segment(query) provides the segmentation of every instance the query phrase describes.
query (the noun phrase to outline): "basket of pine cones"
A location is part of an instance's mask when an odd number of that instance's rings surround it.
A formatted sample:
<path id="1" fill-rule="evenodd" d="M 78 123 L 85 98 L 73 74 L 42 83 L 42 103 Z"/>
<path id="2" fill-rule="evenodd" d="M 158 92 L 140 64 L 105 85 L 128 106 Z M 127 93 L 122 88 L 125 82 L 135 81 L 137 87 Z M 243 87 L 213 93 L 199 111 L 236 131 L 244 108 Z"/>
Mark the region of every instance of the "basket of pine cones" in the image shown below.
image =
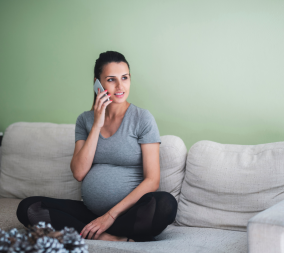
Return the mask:
<path id="1" fill-rule="evenodd" d="M 33 226 L 29 225 L 27 229 L 26 227 L 24 233 L 20 233 L 15 227 L 8 232 L 0 229 L 0 253 L 88 253 L 88 245 L 85 244 L 84 238 L 82 238 L 74 228 L 63 227 L 65 228 L 60 231 L 56 231 L 49 223 L 47 224 L 44 222 L 40 222 Z"/>

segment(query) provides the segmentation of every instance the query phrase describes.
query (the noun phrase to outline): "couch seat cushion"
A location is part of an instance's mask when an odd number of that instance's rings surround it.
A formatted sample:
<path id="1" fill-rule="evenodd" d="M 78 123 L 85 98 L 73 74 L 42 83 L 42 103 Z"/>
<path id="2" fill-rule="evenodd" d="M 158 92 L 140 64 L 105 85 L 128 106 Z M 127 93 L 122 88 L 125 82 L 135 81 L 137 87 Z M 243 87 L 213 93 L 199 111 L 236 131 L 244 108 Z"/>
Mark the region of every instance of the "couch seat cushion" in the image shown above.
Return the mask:
<path id="1" fill-rule="evenodd" d="M 13 228 L 21 229 L 25 228 L 23 224 L 21 223 L 20 222 L 17 217 L 16 212 L 19 204 L 22 199 L 4 198 L 0 198 L 0 228 L 3 230 L 8 231 Z"/>
<path id="2" fill-rule="evenodd" d="M 247 252 L 247 233 L 245 232 L 224 230 L 219 229 L 207 228 L 186 227 L 169 225 L 162 233 L 155 237 L 157 241 L 145 242 L 119 242 L 95 240 L 85 240 L 85 242 L 88 246 L 90 253 L 95 252 L 105 253 L 130 252 L 134 252 L 164 253 L 196 253 L 228 253 L 228 252 L 232 253 Z"/>
<path id="3" fill-rule="evenodd" d="M 85 243 L 88 245 L 90 253 L 96 252 L 107 253 L 116 252 L 114 253 L 125 252 L 146 252 L 153 253 L 157 252 L 162 253 L 162 252 L 177 253 L 189 252 L 194 253 L 196 252 L 201 253 L 228 253 L 226 252 L 235 253 L 240 252 L 244 253 L 247 252 L 247 236 L 246 232 L 234 231 L 209 228 L 185 227 L 171 224 L 160 234 L 154 238 L 158 241 L 150 242 L 116 242 L 96 240 L 85 240 Z M 16 211 L 21 199 L 0 198 L 0 228 L 6 231 L 8 231 L 13 228 L 17 228 L 21 234 L 23 233 L 25 227 L 17 220 Z"/>

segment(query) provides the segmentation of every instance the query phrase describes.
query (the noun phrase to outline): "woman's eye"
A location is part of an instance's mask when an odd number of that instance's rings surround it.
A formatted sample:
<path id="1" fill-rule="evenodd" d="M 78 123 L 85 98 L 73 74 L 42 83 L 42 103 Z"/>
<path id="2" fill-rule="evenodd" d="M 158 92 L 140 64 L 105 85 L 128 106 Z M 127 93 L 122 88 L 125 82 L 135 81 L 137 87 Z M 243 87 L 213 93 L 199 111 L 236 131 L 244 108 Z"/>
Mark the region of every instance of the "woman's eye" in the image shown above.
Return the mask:
<path id="1" fill-rule="evenodd" d="M 106 81 L 110 81 L 110 82 L 114 79 L 112 78 L 111 78 Z M 125 77 L 123 77 L 125 81 L 128 77 L 124 76 Z"/>

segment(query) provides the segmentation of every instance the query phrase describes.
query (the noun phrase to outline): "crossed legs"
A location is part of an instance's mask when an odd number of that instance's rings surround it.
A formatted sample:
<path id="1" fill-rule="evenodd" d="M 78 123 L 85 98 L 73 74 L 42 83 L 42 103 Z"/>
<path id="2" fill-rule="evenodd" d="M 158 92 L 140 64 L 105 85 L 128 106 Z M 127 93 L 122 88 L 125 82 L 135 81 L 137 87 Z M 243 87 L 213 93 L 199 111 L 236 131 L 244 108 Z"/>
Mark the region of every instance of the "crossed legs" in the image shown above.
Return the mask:
<path id="1" fill-rule="evenodd" d="M 170 224 L 175 220 L 177 209 L 177 201 L 170 193 L 162 191 L 157 192 L 150 192 L 145 194 L 130 208 L 116 219 L 112 225 L 104 232 L 117 236 L 125 236 L 131 238 L 135 241 L 148 241 L 159 234 Z M 37 224 L 40 221 L 44 221 L 51 224 L 56 230 L 62 230 L 65 226 L 70 227 L 74 227 L 79 234 L 85 226 L 93 220 L 99 217 L 99 216 L 93 213 L 86 207 L 82 201 L 79 201 L 67 199 L 59 199 L 40 196 L 33 196 L 24 199 L 20 202 L 17 211 L 17 216 L 20 222 L 25 226 Z"/>

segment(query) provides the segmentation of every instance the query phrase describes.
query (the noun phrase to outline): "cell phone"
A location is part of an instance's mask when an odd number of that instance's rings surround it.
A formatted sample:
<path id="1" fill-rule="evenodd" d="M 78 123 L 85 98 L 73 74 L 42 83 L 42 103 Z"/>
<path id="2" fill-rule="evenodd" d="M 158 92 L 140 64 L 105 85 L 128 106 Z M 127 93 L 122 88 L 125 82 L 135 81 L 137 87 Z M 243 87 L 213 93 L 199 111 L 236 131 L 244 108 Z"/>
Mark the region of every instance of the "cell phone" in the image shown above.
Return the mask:
<path id="1" fill-rule="evenodd" d="M 101 84 L 99 80 L 100 79 L 96 79 L 96 80 L 93 87 L 95 92 L 96 92 L 97 95 L 98 93 L 98 89 L 99 87 L 101 93 L 102 91 L 103 93 L 104 89 Z M 104 97 L 108 95 L 106 94 L 104 94 L 101 98 L 102 99 Z M 105 102 L 104 100 L 104 103 L 110 100 L 108 96 L 108 98 Z"/>

